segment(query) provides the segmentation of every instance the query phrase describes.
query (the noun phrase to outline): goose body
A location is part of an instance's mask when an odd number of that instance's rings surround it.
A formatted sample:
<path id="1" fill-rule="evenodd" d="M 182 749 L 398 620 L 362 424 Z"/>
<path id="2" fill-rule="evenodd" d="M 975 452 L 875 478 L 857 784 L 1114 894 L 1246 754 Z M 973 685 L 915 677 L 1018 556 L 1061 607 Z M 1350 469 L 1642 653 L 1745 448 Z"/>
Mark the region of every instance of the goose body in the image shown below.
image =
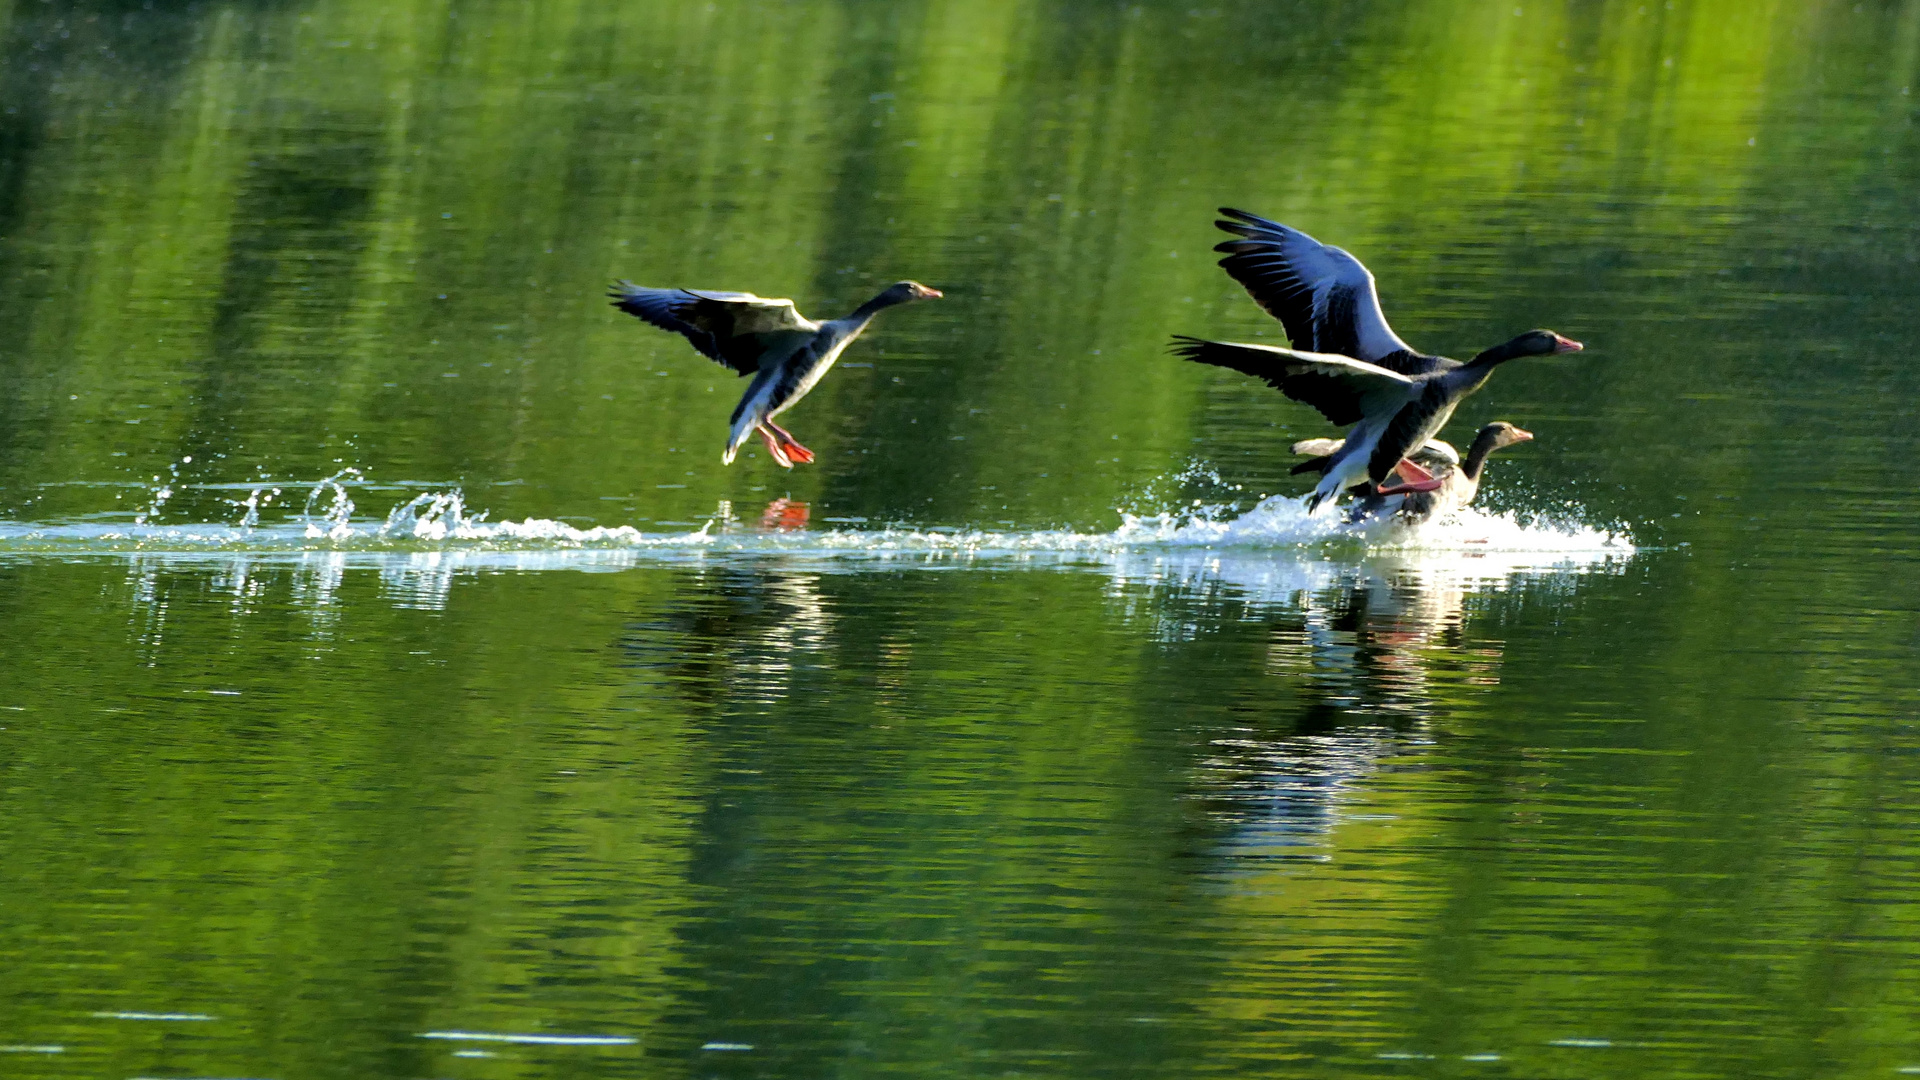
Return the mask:
<path id="1" fill-rule="evenodd" d="M 1418 524 L 1468 506 L 1476 496 L 1488 456 L 1499 449 L 1535 438 L 1530 432 L 1504 421 L 1487 424 L 1478 431 L 1464 459 L 1453 453 L 1451 462 L 1433 449 L 1438 446 L 1453 450 L 1444 443 L 1430 443 L 1408 458 L 1428 469 L 1440 486 L 1430 491 L 1386 489 L 1368 492 L 1350 506 L 1346 519 L 1350 524 L 1390 517 L 1403 524 Z M 1334 440 L 1311 440 L 1295 444 L 1294 453 L 1326 454 L 1333 448 L 1316 445 Z"/>
<path id="2" fill-rule="evenodd" d="M 894 284 L 843 318 L 816 323 L 799 314 L 790 299 L 762 298 L 751 293 L 647 288 L 620 280 L 609 293 L 614 306 L 663 329 L 683 334 L 698 351 L 751 381 L 731 415 L 729 436 L 721 457 L 729 465 L 746 439 L 758 430 L 774 460 L 784 467 L 811 462 L 814 455 L 773 419 L 806 397 L 879 311 L 900 304 L 941 297 L 942 293 L 909 280 Z"/>
<path id="3" fill-rule="evenodd" d="M 1217 226 L 1239 238 L 1218 244 L 1222 265 L 1264 309 L 1281 321 L 1294 348 L 1177 337 L 1174 352 L 1186 359 L 1236 370 L 1262 379 L 1291 398 L 1317 408 L 1330 422 L 1351 428 L 1339 448 L 1297 470 L 1323 473 L 1307 502 L 1311 512 L 1350 488 L 1370 484 L 1377 488 L 1411 454 L 1434 438 L 1464 399 L 1481 388 L 1499 364 L 1519 357 L 1579 351 L 1583 346 L 1549 330 L 1533 330 L 1484 351 L 1466 363 L 1415 351 L 1394 333 L 1384 317 L 1371 273 L 1353 256 L 1287 226 L 1237 210 L 1225 209 Z M 1408 490 L 1432 490 L 1438 485 L 1417 464 L 1401 470 L 1413 478 Z"/>

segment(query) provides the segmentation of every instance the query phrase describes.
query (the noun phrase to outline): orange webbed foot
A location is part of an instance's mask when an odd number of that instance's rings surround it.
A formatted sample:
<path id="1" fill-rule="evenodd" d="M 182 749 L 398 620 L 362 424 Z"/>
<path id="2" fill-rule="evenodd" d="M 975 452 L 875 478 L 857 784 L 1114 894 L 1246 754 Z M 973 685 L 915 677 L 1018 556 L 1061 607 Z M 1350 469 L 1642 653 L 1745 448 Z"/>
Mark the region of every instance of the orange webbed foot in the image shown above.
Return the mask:
<path id="1" fill-rule="evenodd" d="M 770 454 L 776 462 L 785 468 L 792 469 L 793 461 L 788 454 L 773 432 L 761 428 L 759 432 L 763 439 Z"/>

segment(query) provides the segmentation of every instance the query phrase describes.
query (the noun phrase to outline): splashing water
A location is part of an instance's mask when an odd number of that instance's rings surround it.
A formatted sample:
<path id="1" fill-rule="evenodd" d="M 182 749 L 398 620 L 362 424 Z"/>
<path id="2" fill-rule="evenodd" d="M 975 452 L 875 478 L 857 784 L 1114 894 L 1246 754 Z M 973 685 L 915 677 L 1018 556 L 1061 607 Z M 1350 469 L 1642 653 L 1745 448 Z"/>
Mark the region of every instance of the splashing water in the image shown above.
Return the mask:
<path id="1" fill-rule="evenodd" d="M 1006 558 L 1138 566 L 1142 559 L 1165 566 L 1226 558 L 1254 572 L 1282 549 L 1295 549 L 1293 563 L 1389 553 L 1478 560 L 1487 567 L 1600 563 L 1630 558 L 1635 547 L 1624 530 L 1607 530 L 1579 523 L 1527 523 L 1514 516 L 1467 509 L 1449 518 L 1410 527 L 1389 521 L 1347 526 L 1338 515 L 1308 516 L 1300 500 L 1274 495 L 1241 514 L 1231 504 L 1187 498 L 1198 484 L 1229 488 L 1199 465 L 1168 479 L 1180 486 L 1179 504 L 1155 512 L 1123 513 L 1113 531 L 1001 530 L 921 526 L 761 529 L 723 500 L 705 526 L 689 532 L 649 533 L 630 525 L 579 527 L 543 517 L 493 523 L 486 511 L 472 512 L 461 489 L 427 490 L 396 503 L 379 519 L 356 518 L 355 491 L 374 487 L 359 468 L 348 467 L 311 485 L 300 511 L 280 523 L 262 522 L 262 512 L 282 489 L 253 486 L 245 498 L 225 502 L 244 511 L 237 524 L 158 525 L 151 519 L 179 484 L 169 483 L 156 490 L 153 504 L 125 525 L 94 521 L 0 524 L 0 555 L 43 553 L 159 553 L 464 552 L 562 553 L 593 549 L 610 553 L 651 553 L 650 557 L 701 557 L 718 553 L 775 554 L 834 560 L 858 557 L 943 562 L 957 559 Z"/>
<path id="2" fill-rule="evenodd" d="M 1182 512 L 1137 516 L 1123 514 L 1123 524 L 1112 536 L 1129 543 L 1193 547 L 1300 546 L 1334 542 L 1361 543 L 1369 550 L 1411 551 L 1448 549 L 1520 552 L 1611 552 L 1631 555 L 1635 545 L 1624 529 L 1604 529 L 1577 522 L 1527 524 L 1511 513 L 1491 513 L 1471 508 L 1415 525 L 1376 519 L 1349 526 L 1338 514 L 1309 515 L 1302 498 L 1271 496 L 1244 514 L 1228 517 L 1190 515 Z"/>
<path id="3" fill-rule="evenodd" d="M 253 488 L 245 499 L 237 500 L 227 500 L 229 504 L 237 509 L 243 509 L 244 513 L 238 524 L 240 528 L 251 530 L 260 524 L 260 510 L 273 502 L 282 492 L 281 487 L 268 488 Z"/>
<path id="4" fill-rule="evenodd" d="M 305 535 L 311 539 L 325 538 L 340 541 L 352 538 L 351 516 L 355 508 L 346 486 L 347 481 L 364 482 L 365 478 L 358 468 L 349 467 L 317 483 L 309 493 L 301 517 L 305 524 Z M 330 490 L 331 500 L 320 522 L 314 519 L 314 506 Z"/>

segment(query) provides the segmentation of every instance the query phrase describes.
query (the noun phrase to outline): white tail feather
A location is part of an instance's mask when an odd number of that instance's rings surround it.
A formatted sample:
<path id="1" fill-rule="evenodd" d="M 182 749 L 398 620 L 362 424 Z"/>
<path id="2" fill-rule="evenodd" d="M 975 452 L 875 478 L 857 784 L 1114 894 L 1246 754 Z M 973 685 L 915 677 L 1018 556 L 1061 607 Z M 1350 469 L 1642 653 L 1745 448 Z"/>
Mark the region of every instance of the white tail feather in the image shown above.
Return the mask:
<path id="1" fill-rule="evenodd" d="M 735 424 L 730 432 L 729 439 L 723 451 L 722 458 L 723 465 L 731 465 L 739 449 L 756 429 L 759 418 L 751 416 L 743 416 Z"/>

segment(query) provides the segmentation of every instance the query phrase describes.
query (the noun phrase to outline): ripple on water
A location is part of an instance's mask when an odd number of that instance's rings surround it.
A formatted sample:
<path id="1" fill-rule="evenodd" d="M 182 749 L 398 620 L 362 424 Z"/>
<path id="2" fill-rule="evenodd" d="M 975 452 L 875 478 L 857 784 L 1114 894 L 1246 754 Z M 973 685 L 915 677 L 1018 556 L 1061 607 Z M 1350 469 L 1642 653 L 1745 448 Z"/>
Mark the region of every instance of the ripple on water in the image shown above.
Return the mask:
<path id="1" fill-rule="evenodd" d="M 419 1038 L 460 1041 L 472 1041 L 543 1045 L 596 1046 L 622 1046 L 636 1044 L 639 1039 L 629 1036 L 607 1035 L 565 1035 L 502 1033 L 455 1031 L 437 1031 L 419 1034 Z"/>

